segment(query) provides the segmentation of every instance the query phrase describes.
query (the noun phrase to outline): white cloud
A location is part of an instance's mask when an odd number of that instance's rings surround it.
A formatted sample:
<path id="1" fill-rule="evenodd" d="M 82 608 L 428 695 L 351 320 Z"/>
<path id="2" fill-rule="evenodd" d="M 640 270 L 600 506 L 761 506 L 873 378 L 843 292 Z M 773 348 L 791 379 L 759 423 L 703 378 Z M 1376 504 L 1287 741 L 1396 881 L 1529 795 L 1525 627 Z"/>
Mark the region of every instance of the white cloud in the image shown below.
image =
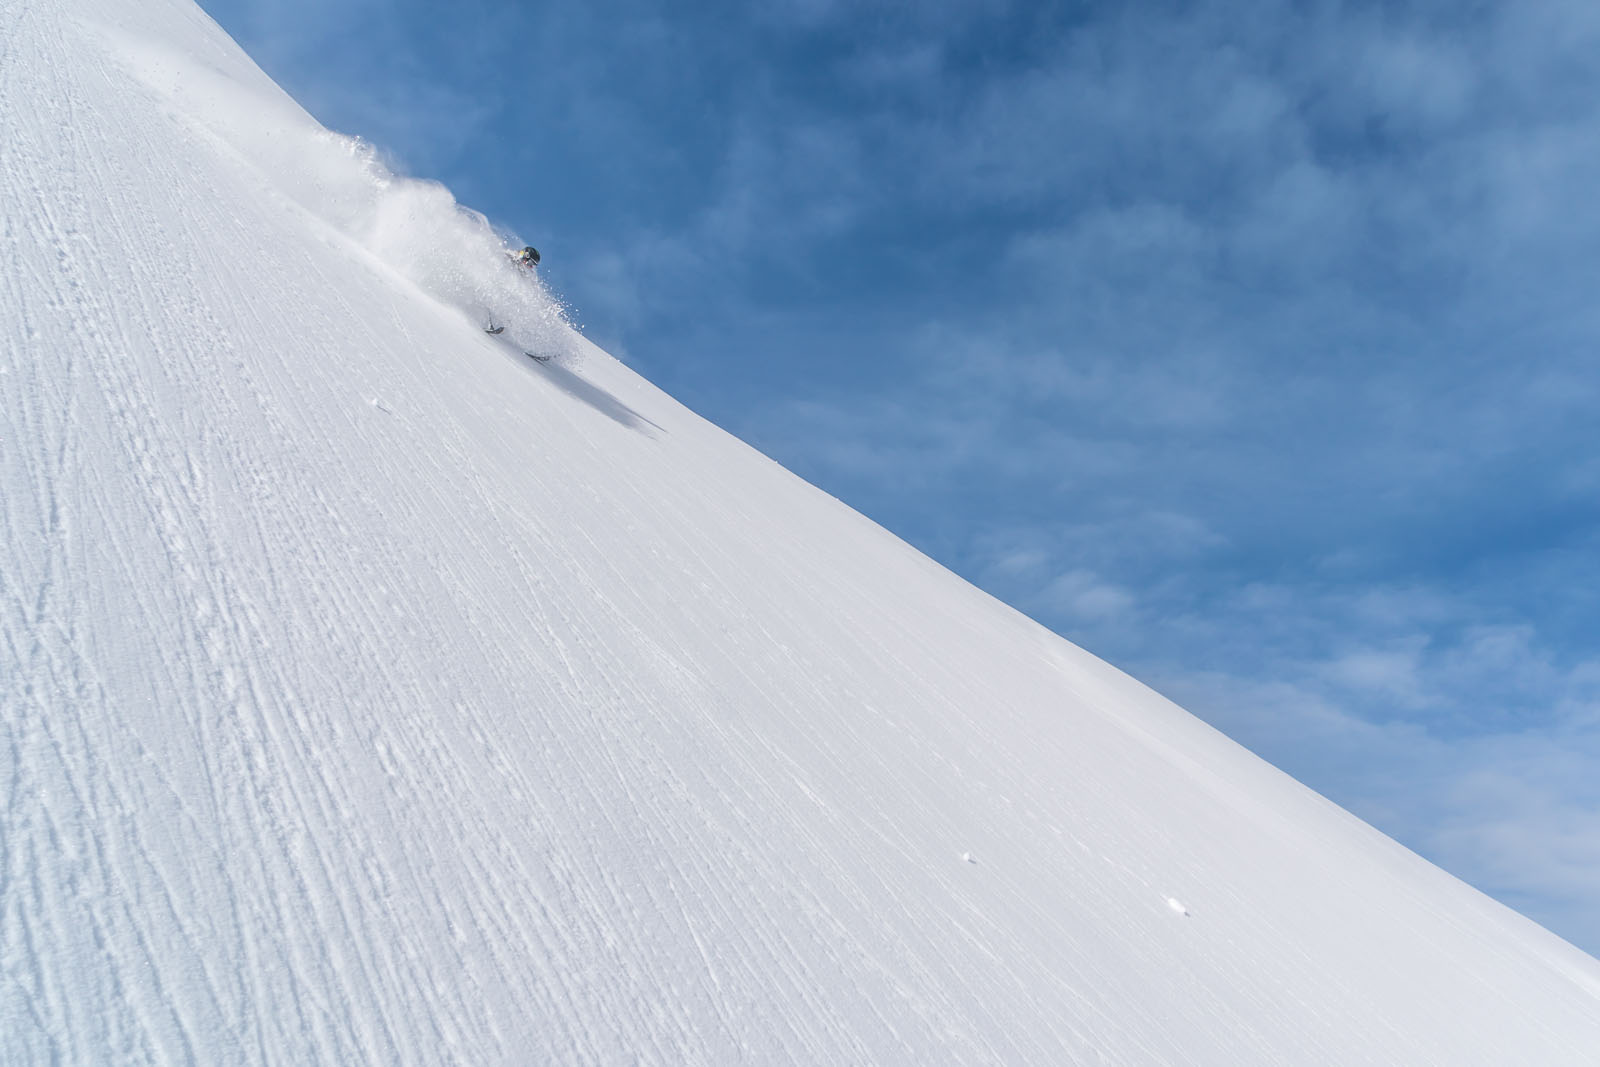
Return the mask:
<path id="1" fill-rule="evenodd" d="M 1340 656 L 1322 667 L 1323 675 L 1337 685 L 1365 690 L 1377 697 L 1405 707 L 1414 708 L 1429 703 L 1420 672 L 1422 650 L 1426 638 L 1412 638 L 1402 647 L 1353 651 Z"/>
<path id="2" fill-rule="evenodd" d="M 1102 620 L 1125 615 L 1133 609 L 1135 600 L 1127 591 L 1105 581 L 1091 571 L 1075 570 L 1056 577 L 1033 597 L 1028 599 L 1038 610 L 1051 615 L 1063 614 L 1077 620 Z"/>

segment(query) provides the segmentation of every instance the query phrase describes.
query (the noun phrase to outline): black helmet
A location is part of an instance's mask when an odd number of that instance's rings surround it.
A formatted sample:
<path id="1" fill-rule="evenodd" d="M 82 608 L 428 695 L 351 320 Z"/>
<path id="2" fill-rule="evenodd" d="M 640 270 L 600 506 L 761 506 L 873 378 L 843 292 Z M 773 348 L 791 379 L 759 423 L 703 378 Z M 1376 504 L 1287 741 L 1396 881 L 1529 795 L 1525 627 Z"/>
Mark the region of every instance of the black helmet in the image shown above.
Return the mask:
<path id="1" fill-rule="evenodd" d="M 540 255 L 536 248 L 532 246 L 526 246 L 522 249 L 521 258 L 533 264 L 537 265 L 540 261 Z"/>

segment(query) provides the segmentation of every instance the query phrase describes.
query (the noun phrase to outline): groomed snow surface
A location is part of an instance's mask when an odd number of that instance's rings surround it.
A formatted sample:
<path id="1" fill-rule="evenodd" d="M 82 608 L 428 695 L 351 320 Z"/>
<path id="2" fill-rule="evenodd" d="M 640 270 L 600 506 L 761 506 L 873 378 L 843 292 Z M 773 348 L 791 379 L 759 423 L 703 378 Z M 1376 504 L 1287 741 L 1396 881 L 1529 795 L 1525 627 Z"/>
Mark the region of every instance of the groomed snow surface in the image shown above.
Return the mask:
<path id="1" fill-rule="evenodd" d="M 361 144 L 319 129 L 188 0 L 17 0 L 0 8 L 0 521 L 0 785 L 0 1060 L 6 1063 L 915 1064 L 1594 1064 L 1600 1061 L 1600 964 L 1374 832 L 1137 683 L 991 599 L 699 418 L 578 337 L 543 290 L 505 265 L 498 235 L 438 187 L 394 177 Z M 478 329 L 485 314 L 509 324 L 499 339 Z"/>

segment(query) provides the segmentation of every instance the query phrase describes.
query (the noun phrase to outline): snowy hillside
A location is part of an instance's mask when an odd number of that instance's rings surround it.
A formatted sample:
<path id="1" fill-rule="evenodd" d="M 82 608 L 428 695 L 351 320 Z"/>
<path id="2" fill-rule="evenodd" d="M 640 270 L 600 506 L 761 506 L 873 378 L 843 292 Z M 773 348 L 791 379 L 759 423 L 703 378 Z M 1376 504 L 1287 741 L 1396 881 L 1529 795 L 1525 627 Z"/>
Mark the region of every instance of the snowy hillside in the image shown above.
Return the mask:
<path id="1" fill-rule="evenodd" d="M 694 415 L 570 332 L 545 292 L 504 264 L 497 235 L 437 187 L 394 178 L 359 144 L 317 128 L 189 0 L 23 0 L 0 11 L 0 724 L 0 1062 L 15 1063 L 1593 1064 L 1600 1061 L 1600 965 L 1294 783 L 1158 696 L 981 593 Z M 509 325 L 500 339 L 477 328 L 491 314 Z"/>

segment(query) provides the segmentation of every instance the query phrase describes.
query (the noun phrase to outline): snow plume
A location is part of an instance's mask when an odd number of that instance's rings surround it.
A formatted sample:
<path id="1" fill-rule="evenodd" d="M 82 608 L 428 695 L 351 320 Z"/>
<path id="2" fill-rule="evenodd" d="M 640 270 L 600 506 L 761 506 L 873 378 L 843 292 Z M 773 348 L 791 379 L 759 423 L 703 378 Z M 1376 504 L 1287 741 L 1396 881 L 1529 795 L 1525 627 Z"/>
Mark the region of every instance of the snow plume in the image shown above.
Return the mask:
<path id="1" fill-rule="evenodd" d="M 505 253 L 526 243 L 514 234 L 495 228 L 483 214 L 459 204 L 445 185 L 398 174 L 369 141 L 327 130 L 255 69 L 264 84 L 249 84 L 223 73 L 228 64 L 204 67 L 150 42 L 121 40 L 116 50 L 144 83 L 159 93 L 180 115 L 254 164 L 273 190 L 359 245 L 432 296 L 463 311 L 474 323 L 505 326 L 504 338 L 531 352 L 573 358 L 580 349 L 563 307 L 535 275 L 513 264 Z M 276 105 L 263 112 L 263 97 Z"/>
<path id="2" fill-rule="evenodd" d="M 476 323 L 506 326 L 504 336 L 525 349 L 542 354 L 572 355 L 578 350 L 562 308 L 536 276 L 513 263 L 505 253 L 524 244 L 519 237 L 496 230 L 482 214 L 460 205 L 444 184 L 399 176 L 382 162 L 374 148 L 363 140 L 318 130 L 319 153 L 308 153 L 307 163 L 331 165 L 298 199 L 312 213 L 324 218 L 430 294 L 466 312 Z"/>

